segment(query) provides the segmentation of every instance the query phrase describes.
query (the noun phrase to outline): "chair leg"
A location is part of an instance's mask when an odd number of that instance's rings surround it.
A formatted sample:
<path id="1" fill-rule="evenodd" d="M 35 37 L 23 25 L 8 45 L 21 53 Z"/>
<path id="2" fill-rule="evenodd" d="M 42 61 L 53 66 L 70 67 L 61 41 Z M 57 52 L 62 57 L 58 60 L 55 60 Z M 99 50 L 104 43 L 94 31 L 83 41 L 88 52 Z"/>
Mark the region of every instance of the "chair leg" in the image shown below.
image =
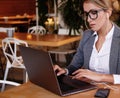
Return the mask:
<path id="1" fill-rule="evenodd" d="M 59 62 L 59 54 L 55 54 L 55 58 L 56 62 L 60 63 Z"/>
<path id="2" fill-rule="evenodd" d="M 25 69 L 23 72 L 23 81 L 25 84 L 28 80 L 28 75 Z"/>
<path id="3" fill-rule="evenodd" d="M 1 91 L 3 92 L 5 88 L 6 81 L 8 74 L 9 68 L 6 68 L 4 78 L 3 82 L 4 81 L 2 85 Z M 6 65 L 6 67 L 7 67 L 7 66 Z"/>

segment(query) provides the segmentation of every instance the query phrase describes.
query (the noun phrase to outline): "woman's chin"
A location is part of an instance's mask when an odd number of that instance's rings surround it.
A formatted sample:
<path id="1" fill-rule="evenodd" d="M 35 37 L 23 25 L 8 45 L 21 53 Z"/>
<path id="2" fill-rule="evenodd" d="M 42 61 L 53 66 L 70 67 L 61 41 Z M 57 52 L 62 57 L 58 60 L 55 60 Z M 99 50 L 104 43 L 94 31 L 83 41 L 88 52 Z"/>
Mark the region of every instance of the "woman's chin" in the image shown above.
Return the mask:
<path id="1" fill-rule="evenodd" d="M 96 28 L 91 27 L 90 29 L 94 31 L 97 31 Z"/>

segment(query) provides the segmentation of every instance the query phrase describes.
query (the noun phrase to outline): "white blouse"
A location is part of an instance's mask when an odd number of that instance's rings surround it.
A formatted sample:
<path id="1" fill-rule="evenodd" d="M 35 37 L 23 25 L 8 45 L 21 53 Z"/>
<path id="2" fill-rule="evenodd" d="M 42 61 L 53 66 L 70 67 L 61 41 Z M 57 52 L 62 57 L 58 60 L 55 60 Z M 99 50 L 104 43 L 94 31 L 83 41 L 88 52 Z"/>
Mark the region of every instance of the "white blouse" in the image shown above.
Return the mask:
<path id="1" fill-rule="evenodd" d="M 90 70 L 100 73 L 110 74 L 108 73 L 110 73 L 109 69 L 109 65 L 110 53 L 111 46 L 114 29 L 114 26 L 113 26 L 109 33 L 106 35 L 105 40 L 105 41 L 102 46 L 99 52 L 97 50 L 95 44 L 97 42 L 98 38 L 97 32 L 93 32 L 95 33 L 92 35 L 96 35 L 93 47 L 92 53 L 90 59 L 89 66 Z M 114 79 L 114 84 L 120 84 L 120 75 L 114 75 L 116 74 L 113 75 Z"/>

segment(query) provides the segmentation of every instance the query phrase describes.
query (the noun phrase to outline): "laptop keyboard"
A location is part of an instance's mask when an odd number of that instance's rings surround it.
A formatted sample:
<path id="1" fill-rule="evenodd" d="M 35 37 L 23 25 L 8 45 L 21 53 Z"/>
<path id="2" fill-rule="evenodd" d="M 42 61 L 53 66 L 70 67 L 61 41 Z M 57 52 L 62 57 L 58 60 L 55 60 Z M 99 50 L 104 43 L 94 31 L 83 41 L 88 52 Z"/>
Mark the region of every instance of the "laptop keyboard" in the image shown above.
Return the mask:
<path id="1" fill-rule="evenodd" d="M 69 90 L 69 91 L 77 89 L 80 89 L 78 90 L 88 88 L 90 86 L 91 88 L 91 84 L 90 84 L 86 82 L 74 79 L 73 79 L 69 76 L 62 75 L 57 77 L 59 82 L 60 87 L 63 92 L 65 92 Z"/>
<path id="2" fill-rule="evenodd" d="M 59 76 L 57 77 L 58 79 L 59 84 L 61 89 L 61 91 L 66 92 L 66 91 L 75 89 L 76 88 L 68 84 L 63 81 L 64 79 L 64 75 Z"/>

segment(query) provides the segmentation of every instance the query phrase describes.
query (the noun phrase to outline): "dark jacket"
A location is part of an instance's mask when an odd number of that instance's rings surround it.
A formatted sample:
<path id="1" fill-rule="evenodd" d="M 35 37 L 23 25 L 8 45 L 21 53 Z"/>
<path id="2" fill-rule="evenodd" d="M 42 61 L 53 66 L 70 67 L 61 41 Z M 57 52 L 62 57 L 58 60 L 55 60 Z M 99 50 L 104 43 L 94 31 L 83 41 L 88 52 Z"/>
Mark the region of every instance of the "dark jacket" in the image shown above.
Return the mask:
<path id="1" fill-rule="evenodd" d="M 68 69 L 70 74 L 76 70 L 82 67 L 85 68 L 89 69 L 89 64 L 90 58 L 92 51 L 95 38 L 95 35 L 93 35 L 94 31 L 90 30 L 86 30 L 84 33 L 82 38 L 78 47 L 77 52 L 74 56 L 73 59 L 70 64 L 67 68 Z M 120 74 L 120 28 L 116 25 L 114 24 L 115 27 L 113 35 L 111 47 L 110 54 L 109 66 L 110 70 L 110 74 Z"/>

